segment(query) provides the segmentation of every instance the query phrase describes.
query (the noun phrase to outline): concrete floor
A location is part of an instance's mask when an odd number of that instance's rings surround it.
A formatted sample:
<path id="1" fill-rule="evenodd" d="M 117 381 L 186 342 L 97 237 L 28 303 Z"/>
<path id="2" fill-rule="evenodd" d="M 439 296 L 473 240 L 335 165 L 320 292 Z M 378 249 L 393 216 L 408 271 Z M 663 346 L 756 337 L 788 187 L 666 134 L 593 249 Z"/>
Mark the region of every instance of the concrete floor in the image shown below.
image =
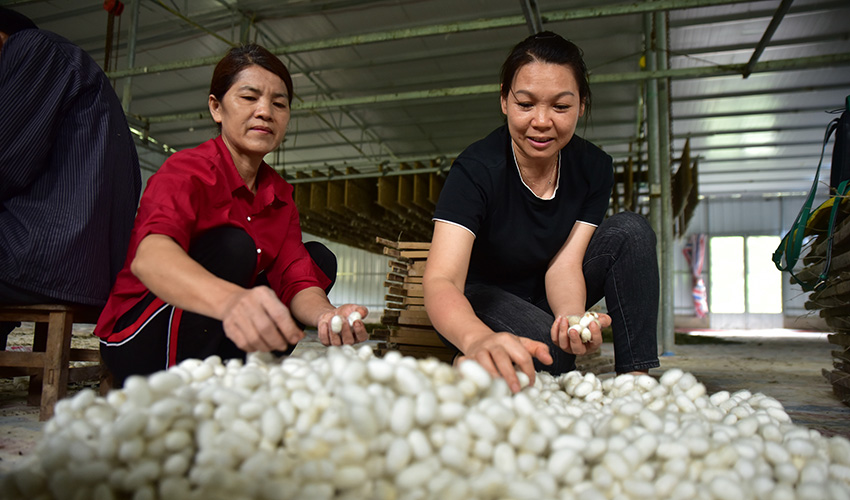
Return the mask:
<path id="1" fill-rule="evenodd" d="M 707 388 L 710 394 L 724 389 L 732 392 L 743 389 L 766 394 L 782 402 L 794 422 L 817 430 L 826 435 L 843 435 L 850 438 L 850 407 L 843 404 L 833 395 L 831 387 L 821 375 L 821 369 L 832 367 L 831 351 L 836 347 L 827 342 L 826 334 L 786 330 L 769 330 L 765 331 L 698 331 L 691 334 L 720 338 L 736 342 L 720 344 L 716 343 L 676 345 L 673 355 L 661 357 L 661 368 L 652 372 L 657 375 L 675 367 L 693 373 Z M 12 469 L 33 451 L 41 435 L 43 423 L 38 422 L 38 409 L 25 405 L 26 379 L 16 379 L 0 387 L 0 474 Z M 323 348 L 314 341 L 305 343 L 298 349 Z M 611 345 L 605 343 L 602 355 L 611 355 Z"/>

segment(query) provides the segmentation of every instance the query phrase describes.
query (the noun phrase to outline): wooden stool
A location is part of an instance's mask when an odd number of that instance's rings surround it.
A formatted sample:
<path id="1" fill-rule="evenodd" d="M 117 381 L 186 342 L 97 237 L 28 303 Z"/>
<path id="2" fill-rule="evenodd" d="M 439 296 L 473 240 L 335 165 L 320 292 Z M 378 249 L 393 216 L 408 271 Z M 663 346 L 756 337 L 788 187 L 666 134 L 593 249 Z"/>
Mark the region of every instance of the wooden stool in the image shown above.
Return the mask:
<path id="1" fill-rule="evenodd" d="M 39 419 L 43 421 L 53 416 L 55 403 L 67 394 L 68 383 L 90 380 L 100 380 L 100 394 L 105 394 L 111 386 L 111 378 L 100 357 L 99 349 L 71 349 L 72 324 L 77 323 L 96 323 L 101 310 L 97 307 L 76 305 L 42 304 L 38 305 L 0 305 L 0 321 L 35 322 L 32 352 L 18 351 L 0 351 L 0 376 L 7 377 L 30 375 L 28 405 L 40 405 Z M 98 365 L 70 368 L 70 361 L 82 361 L 97 362 Z"/>

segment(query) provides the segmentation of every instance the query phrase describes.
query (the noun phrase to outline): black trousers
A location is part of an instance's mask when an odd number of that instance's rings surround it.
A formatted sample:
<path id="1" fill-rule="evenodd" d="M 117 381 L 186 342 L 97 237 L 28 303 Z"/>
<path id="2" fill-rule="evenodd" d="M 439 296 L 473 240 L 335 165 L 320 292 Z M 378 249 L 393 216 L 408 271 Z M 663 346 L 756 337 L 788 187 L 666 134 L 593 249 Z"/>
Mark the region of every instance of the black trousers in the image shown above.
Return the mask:
<path id="1" fill-rule="evenodd" d="M 176 362 L 191 358 L 203 359 L 216 354 L 223 359 L 245 359 L 246 353 L 240 349 L 225 335 L 222 322 L 216 319 L 186 311 L 180 311 L 166 303 L 146 321 L 127 341 L 117 344 L 101 343 L 101 356 L 113 375 L 115 387 L 120 387 L 129 375 L 147 375 L 167 368 L 172 349 L 176 349 Z M 208 231 L 193 243 L 188 253 L 191 257 L 216 276 L 246 288 L 268 283 L 262 272 L 252 284 L 256 250 L 255 242 L 244 230 L 232 227 L 219 227 Z M 325 246 L 317 242 L 308 242 L 304 245 L 318 266 L 329 278 L 332 284 L 324 291 L 329 292 L 335 281 L 337 264 L 335 255 Z M 156 297 L 149 291 L 145 298 L 116 321 L 115 331 L 121 331 L 136 323 Z M 179 322 L 175 326 L 175 314 L 180 314 Z"/>

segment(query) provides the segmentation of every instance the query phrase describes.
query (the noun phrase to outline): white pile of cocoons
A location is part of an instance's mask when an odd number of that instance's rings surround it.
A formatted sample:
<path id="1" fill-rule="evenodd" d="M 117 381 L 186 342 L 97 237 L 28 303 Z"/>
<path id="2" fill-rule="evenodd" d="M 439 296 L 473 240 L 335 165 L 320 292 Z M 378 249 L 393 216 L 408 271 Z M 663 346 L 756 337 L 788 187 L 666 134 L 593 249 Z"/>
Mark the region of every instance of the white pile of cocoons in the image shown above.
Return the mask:
<path id="1" fill-rule="evenodd" d="M 603 379 L 573 371 L 556 378 L 541 372 L 532 385 L 513 395 L 503 379 L 494 379 L 475 361 L 464 361 L 458 369 L 434 359 L 419 360 L 392 352 L 379 359 L 367 345 L 358 349 L 347 346 L 280 360 L 252 355 L 247 362 L 194 359 L 148 377 L 134 377 L 102 399 L 89 389 L 59 403 L 36 450 L 22 465 L 2 478 L 0 497 L 7 499 L 313 499 L 585 499 L 850 499 L 850 440 L 825 436 L 792 423 L 779 402 L 762 394 L 719 392 L 710 396 L 693 375 L 673 368 L 659 377 L 624 375 Z"/>

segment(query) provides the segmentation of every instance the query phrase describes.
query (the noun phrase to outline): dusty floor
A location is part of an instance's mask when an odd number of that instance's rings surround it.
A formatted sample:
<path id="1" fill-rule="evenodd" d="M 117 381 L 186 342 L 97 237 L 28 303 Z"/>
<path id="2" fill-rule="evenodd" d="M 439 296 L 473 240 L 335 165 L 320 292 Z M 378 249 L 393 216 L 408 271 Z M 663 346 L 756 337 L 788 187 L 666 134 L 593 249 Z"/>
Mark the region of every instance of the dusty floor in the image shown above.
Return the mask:
<path id="1" fill-rule="evenodd" d="M 670 368 L 679 368 L 692 373 L 706 386 L 710 394 L 724 389 L 731 392 L 744 389 L 769 395 L 783 403 L 787 412 L 796 423 L 815 429 L 826 435 L 842 435 L 850 437 L 850 407 L 843 404 L 833 395 L 831 388 L 821 374 L 822 369 L 832 367 L 831 351 L 836 347 L 827 342 L 826 334 L 786 330 L 756 331 L 692 332 L 692 336 L 719 338 L 735 343 L 714 343 L 675 345 L 674 355 L 661 358 L 661 369 L 652 372 L 659 375 Z M 38 421 L 38 408 L 26 406 L 26 378 L 19 378 L 0 384 L 0 474 L 11 470 L 32 452 L 41 435 L 43 424 Z M 306 343 L 298 349 L 323 348 L 314 340 Z M 602 353 L 610 356 L 610 344 L 604 344 Z M 77 342 L 84 341 L 87 332 L 82 332 Z"/>

